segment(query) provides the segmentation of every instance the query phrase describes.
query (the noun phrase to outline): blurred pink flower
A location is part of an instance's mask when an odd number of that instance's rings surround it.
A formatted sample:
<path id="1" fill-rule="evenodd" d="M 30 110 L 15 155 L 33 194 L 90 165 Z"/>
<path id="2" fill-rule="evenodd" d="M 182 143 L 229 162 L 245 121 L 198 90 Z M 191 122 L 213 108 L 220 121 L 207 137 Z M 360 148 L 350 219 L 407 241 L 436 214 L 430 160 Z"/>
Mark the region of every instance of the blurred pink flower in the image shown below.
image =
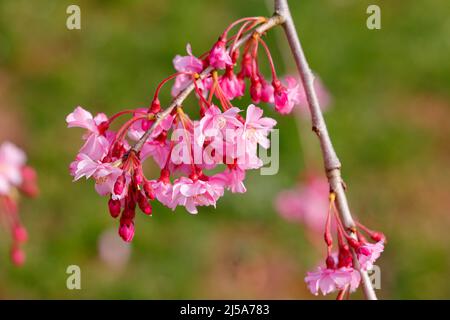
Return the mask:
<path id="1" fill-rule="evenodd" d="M 300 184 L 293 189 L 286 190 L 279 193 L 275 201 L 275 205 L 276 209 L 282 217 L 289 221 L 303 224 L 308 228 L 316 232 L 323 232 L 329 205 L 328 199 L 329 189 L 328 181 L 326 179 L 319 177 L 313 176 L 308 178 L 304 184 Z"/>
<path id="2" fill-rule="evenodd" d="M 131 251 L 131 246 L 130 244 L 119 239 L 116 235 L 116 230 L 107 230 L 100 235 L 98 242 L 98 250 L 99 258 L 106 264 L 113 269 L 122 269 L 128 262 L 130 257 Z"/>

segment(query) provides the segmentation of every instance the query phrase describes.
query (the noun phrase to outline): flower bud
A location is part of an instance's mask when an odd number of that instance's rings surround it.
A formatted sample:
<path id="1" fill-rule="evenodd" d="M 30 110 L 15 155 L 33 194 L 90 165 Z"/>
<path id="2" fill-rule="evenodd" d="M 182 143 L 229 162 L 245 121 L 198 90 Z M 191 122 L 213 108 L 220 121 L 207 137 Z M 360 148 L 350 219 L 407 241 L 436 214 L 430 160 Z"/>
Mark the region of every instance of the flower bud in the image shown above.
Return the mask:
<path id="1" fill-rule="evenodd" d="M 153 200 L 155 199 L 155 195 L 152 187 L 150 181 L 147 180 L 144 182 L 143 189 L 148 199 Z"/>
<path id="2" fill-rule="evenodd" d="M 143 171 L 139 168 L 138 168 L 134 170 L 133 179 L 134 183 L 136 186 L 140 186 L 143 182 L 144 178 L 142 172 Z"/>
<path id="3" fill-rule="evenodd" d="M 135 230 L 134 226 L 134 222 L 130 220 L 124 220 L 126 221 L 121 221 L 119 229 L 119 234 L 122 239 L 126 242 L 131 242 L 134 236 Z"/>
<path id="4" fill-rule="evenodd" d="M 125 186 L 126 181 L 125 174 L 123 174 L 119 176 L 116 181 L 113 188 L 114 194 L 119 195 L 120 195 L 123 193 Z"/>
<path id="5" fill-rule="evenodd" d="M 233 63 L 231 58 L 226 49 L 226 39 L 225 39 L 221 37 L 215 44 L 211 50 L 208 57 L 208 61 L 210 65 L 214 68 L 219 69 L 224 69 L 228 65 L 232 65 Z"/>
<path id="6" fill-rule="evenodd" d="M 37 184 L 37 176 L 36 171 L 32 168 L 28 166 L 25 166 L 21 168 L 21 172 L 23 180 L 21 187 L 20 185 L 20 190 L 26 195 L 30 197 L 34 197 L 38 195 L 39 194 L 39 190 Z"/>
<path id="7" fill-rule="evenodd" d="M 261 81 L 260 81 L 259 77 L 255 77 L 251 79 L 250 93 L 252 101 L 256 103 L 259 103 L 261 99 L 262 87 Z"/>
<path id="8" fill-rule="evenodd" d="M 26 242 L 28 238 L 28 234 L 26 229 L 21 225 L 18 224 L 13 227 L 13 239 L 18 243 L 22 243 Z"/>
<path id="9" fill-rule="evenodd" d="M 119 215 L 121 211 L 121 204 L 120 200 L 115 200 L 111 198 L 110 199 L 108 202 L 108 205 L 110 214 L 113 218 L 117 218 Z"/>
<path id="10" fill-rule="evenodd" d="M 360 247 L 360 245 L 359 241 L 356 240 L 352 238 L 348 238 L 347 240 L 349 245 L 353 248 L 356 249 L 359 247 Z"/>
<path id="11" fill-rule="evenodd" d="M 22 266 L 24 263 L 26 259 L 26 257 L 24 251 L 19 248 L 14 246 L 11 251 L 11 260 L 14 265 L 18 266 Z"/>
<path id="12" fill-rule="evenodd" d="M 370 235 L 371 237 L 371 239 L 377 242 L 381 241 L 385 241 L 386 239 L 385 235 L 383 233 L 379 232 L 374 232 Z"/>
<path id="13" fill-rule="evenodd" d="M 273 80 L 272 84 L 274 88 L 274 96 L 275 110 L 282 114 L 287 114 L 291 112 L 293 105 L 290 105 L 289 102 L 287 90 L 281 83 L 278 79 L 274 79 L 276 80 Z"/>
<path id="14" fill-rule="evenodd" d="M 158 98 L 155 98 L 152 102 L 151 104 L 150 111 L 151 112 L 155 114 L 159 112 L 160 112 L 161 108 L 161 106 L 160 102 Z"/>
<path id="15" fill-rule="evenodd" d="M 328 255 L 326 259 L 326 265 L 328 269 L 334 269 L 335 267 L 335 261 L 333 257 L 329 255 Z"/>
<path id="16" fill-rule="evenodd" d="M 141 193 L 139 193 L 138 198 L 138 203 L 139 207 L 143 213 L 147 215 L 151 215 L 152 211 L 152 207 L 145 196 Z"/>

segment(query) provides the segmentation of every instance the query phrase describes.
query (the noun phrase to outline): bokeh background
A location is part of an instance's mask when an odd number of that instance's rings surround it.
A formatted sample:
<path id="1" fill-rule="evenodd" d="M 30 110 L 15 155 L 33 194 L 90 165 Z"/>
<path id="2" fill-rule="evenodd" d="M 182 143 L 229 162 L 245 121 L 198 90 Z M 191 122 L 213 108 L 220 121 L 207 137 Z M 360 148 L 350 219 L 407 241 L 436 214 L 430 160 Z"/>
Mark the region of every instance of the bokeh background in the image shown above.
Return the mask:
<path id="1" fill-rule="evenodd" d="M 270 15 L 266 1 L 258 0 L 101 0 L 78 1 L 28 0 L 0 0 L 0 139 L 11 140 L 28 151 L 29 161 L 39 172 L 41 196 L 36 200 L 23 199 L 21 206 L 22 217 L 31 238 L 26 246 L 27 262 L 22 268 L 14 268 L 9 261 L 9 238 L 4 229 L 0 234 L 0 298 L 281 298 L 294 299 L 314 298 L 307 290 L 303 280 L 305 272 L 315 266 L 323 255 L 306 235 L 304 227 L 284 221 L 273 208 L 273 199 L 279 191 L 294 186 L 304 170 L 322 169 L 318 146 L 306 119 L 301 127 L 302 137 L 300 144 L 295 119 L 269 113 L 280 121 L 280 172 L 274 176 L 260 176 L 258 172 L 248 175 L 246 195 L 227 195 L 219 201 L 217 209 L 202 208 L 196 217 L 181 209 L 174 212 L 155 205 L 153 217 L 137 216 L 136 235 L 130 248 L 122 248 L 107 231 L 115 233 L 118 224 L 108 214 L 106 200 L 95 193 L 91 181 L 72 182 L 67 168 L 81 145 L 79 129 L 66 129 L 64 118 L 79 104 L 93 112 L 113 113 L 125 108 L 147 106 L 157 82 L 173 71 L 171 61 L 176 54 L 183 54 L 188 41 L 197 54 L 208 50 L 222 30 L 232 21 L 242 16 Z M 312 68 L 318 73 L 333 96 L 333 104 L 325 116 L 341 161 L 351 207 L 361 221 L 386 233 L 389 242 L 379 263 L 382 273 L 382 289 L 377 292 L 381 298 L 406 299 L 450 298 L 450 95 L 450 8 L 447 0 L 407 1 L 326 0 L 290 1 L 295 21 Z M 267 36 L 280 73 L 293 71 L 282 32 L 278 29 Z M 366 28 L 366 9 L 369 4 L 379 4 L 382 10 L 382 29 L 374 32 Z M 82 30 L 66 30 L 66 7 L 73 3 L 81 6 Z M 82 272 L 82 290 L 66 290 L 66 267 L 73 264 L 79 265 Z M 116 253 L 130 254 L 128 263 L 119 262 L 114 266 L 99 257 L 99 241 Z"/>

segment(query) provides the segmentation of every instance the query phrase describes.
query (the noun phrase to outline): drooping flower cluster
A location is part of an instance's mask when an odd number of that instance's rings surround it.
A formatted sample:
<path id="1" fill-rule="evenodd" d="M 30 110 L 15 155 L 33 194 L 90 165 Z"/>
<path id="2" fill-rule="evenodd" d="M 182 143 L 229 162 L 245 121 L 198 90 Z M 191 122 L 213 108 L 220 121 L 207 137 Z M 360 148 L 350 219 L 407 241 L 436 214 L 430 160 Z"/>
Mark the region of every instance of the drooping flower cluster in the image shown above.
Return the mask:
<path id="1" fill-rule="evenodd" d="M 377 260 L 384 249 L 385 237 L 382 233 L 370 230 L 358 221 L 356 230 L 347 230 L 344 226 L 335 207 L 335 194 L 330 192 L 330 204 L 325 224 L 325 228 L 324 239 L 327 246 L 327 256 L 325 260 L 325 265 L 317 267 L 316 271 L 306 273 L 305 281 L 311 292 L 316 296 L 320 290 L 324 296 L 325 295 L 332 292 L 339 291 L 338 298 L 342 298 L 357 289 L 361 280 L 360 274 L 354 265 L 353 254 L 355 255 L 359 269 L 364 271 L 371 270 L 375 261 Z M 335 233 L 337 237 L 337 251 L 333 253 L 333 235 L 331 225 L 333 217 L 335 221 Z M 369 242 L 362 232 L 364 232 L 374 243 Z M 355 236 L 349 234 L 351 231 Z"/>
<path id="2" fill-rule="evenodd" d="M 302 88 L 292 76 L 283 83 L 278 79 L 269 49 L 255 27 L 267 20 L 261 17 L 242 18 L 231 24 L 223 33 L 210 51 L 198 57 L 194 56 L 190 47 L 186 56 L 176 56 L 173 61 L 176 73 L 163 80 L 157 87 L 150 107 L 122 111 L 108 118 L 103 112 L 94 116 L 79 106 L 65 119 L 69 127 L 82 127 L 88 132 L 83 136 L 84 144 L 69 168 L 74 180 L 94 178 L 96 192 L 109 198 L 109 212 L 115 218 L 120 217 L 119 234 L 127 243 L 133 239 L 135 227 L 134 221 L 137 207 L 149 216 L 152 212 L 151 201 L 155 200 L 172 209 L 182 205 L 189 213 L 197 213 L 198 206 L 214 206 L 227 189 L 233 193 L 242 193 L 246 191 L 244 183 L 247 170 L 262 168 L 263 162 L 258 155 L 258 148 L 268 149 L 270 145 L 269 136 L 277 121 L 264 115 L 261 107 L 251 104 L 244 110 L 234 103 L 235 99 L 243 96 L 248 88 L 253 104 L 264 102 L 274 106 L 275 110 L 282 114 L 288 114 L 295 105 L 301 104 L 304 93 L 299 92 Z M 186 114 L 178 99 L 193 82 L 198 104 L 198 118 Z M 159 93 L 163 85 L 173 79 L 174 83 L 171 92 L 177 103 L 163 111 L 159 98 Z M 265 50 L 272 72 L 272 78 L 270 82 L 263 77 L 258 64 L 258 49 L 261 45 Z M 159 177 L 147 178 L 142 167 L 147 159 L 152 159 L 160 169 Z M 113 121 L 124 115 L 132 116 L 117 131 L 112 128 Z M 249 34 L 253 35 L 246 38 L 242 55 L 238 48 L 238 41 Z M 228 34 L 231 29 L 239 26 L 237 33 L 229 38 Z M 233 72 L 240 64 L 240 73 Z"/>
<path id="3" fill-rule="evenodd" d="M 11 249 L 11 261 L 16 265 L 21 266 L 25 261 L 25 254 L 21 247 L 23 243 L 27 241 L 27 232 L 20 219 L 18 212 L 18 202 L 20 193 L 30 197 L 34 197 L 38 194 L 38 190 L 36 176 L 34 169 L 26 165 L 26 156 L 24 152 L 12 143 L 8 142 L 3 142 L 0 146 L 0 217 L 11 233 L 12 242 Z"/>

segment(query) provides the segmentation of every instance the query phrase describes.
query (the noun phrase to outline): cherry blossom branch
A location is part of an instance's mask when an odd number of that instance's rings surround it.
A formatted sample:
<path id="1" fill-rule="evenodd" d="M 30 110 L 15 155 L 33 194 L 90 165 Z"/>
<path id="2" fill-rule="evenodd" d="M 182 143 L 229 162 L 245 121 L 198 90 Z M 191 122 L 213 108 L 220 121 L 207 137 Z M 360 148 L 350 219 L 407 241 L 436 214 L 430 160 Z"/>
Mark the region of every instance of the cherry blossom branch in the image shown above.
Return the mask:
<path id="1" fill-rule="evenodd" d="M 162 120 L 169 116 L 172 111 L 177 107 L 181 106 L 184 101 L 195 88 L 194 80 L 183 90 L 177 96 L 166 109 L 161 111 L 155 115 L 156 120 L 148 130 L 144 134 L 137 143 L 133 146 L 133 150 L 139 152 L 149 137 Z M 255 33 L 260 35 L 264 33 L 275 26 L 280 25 L 284 22 L 284 18 L 277 14 L 275 14 L 265 22 L 256 28 L 254 32 L 249 33 L 245 35 L 233 44 L 233 50 L 240 47 L 252 37 Z M 211 67 L 206 67 L 199 75 L 198 79 L 196 80 L 198 84 L 215 69 Z"/>
<path id="2" fill-rule="evenodd" d="M 287 0 L 275 0 L 275 13 L 284 19 L 283 27 L 305 90 L 311 116 L 312 125 L 312 129 L 317 135 L 320 142 L 324 162 L 324 166 L 331 190 L 335 193 L 337 208 L 343 223 L 350 236 L 356 238 L 356 226 L 350 211 L 345 192 L 345 185 L 341 177 L 341 164 L 339 159 L 332 144 L 315 90 L 313 85 L 314 77 L 304 54 L 290 11 Z M 367 272 L 360 269 L 358 259 L 353 251 L 353 257 L 355 268 L 360 271 L 365 297 L 369 300 L 376 300 L 377 298 Z"/>

